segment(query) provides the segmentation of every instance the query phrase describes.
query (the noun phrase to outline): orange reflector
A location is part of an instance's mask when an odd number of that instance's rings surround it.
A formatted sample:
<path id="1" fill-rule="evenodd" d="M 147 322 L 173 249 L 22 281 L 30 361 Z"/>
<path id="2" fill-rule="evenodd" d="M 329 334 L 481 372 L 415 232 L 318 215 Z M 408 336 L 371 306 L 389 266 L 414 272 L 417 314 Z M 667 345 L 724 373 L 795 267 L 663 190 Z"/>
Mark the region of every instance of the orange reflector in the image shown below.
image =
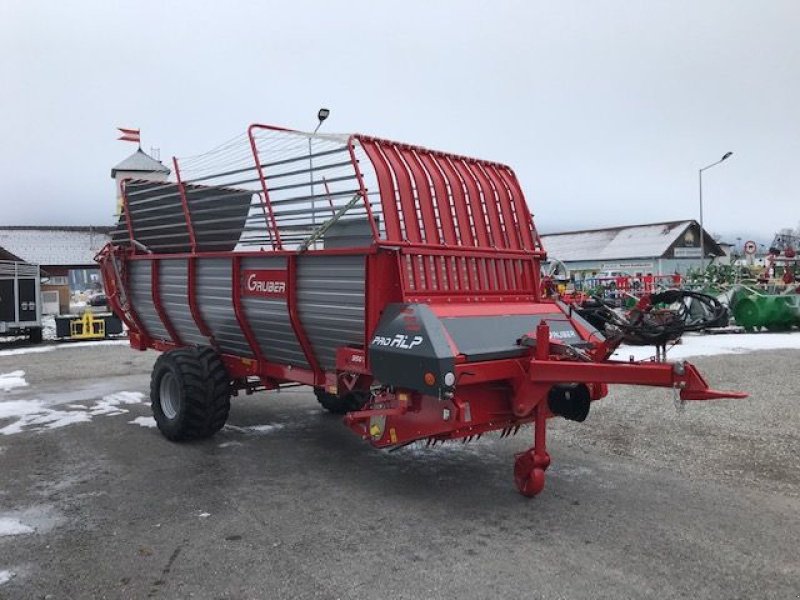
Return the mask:
<path id="1" fill-rule="evenodd" d="M 430 372 L 426 372 L 424 376 L 424 380 L 425 384 L 429 386 L 433 386 L 436 382 L 436 378 L 434 374 Z"/>

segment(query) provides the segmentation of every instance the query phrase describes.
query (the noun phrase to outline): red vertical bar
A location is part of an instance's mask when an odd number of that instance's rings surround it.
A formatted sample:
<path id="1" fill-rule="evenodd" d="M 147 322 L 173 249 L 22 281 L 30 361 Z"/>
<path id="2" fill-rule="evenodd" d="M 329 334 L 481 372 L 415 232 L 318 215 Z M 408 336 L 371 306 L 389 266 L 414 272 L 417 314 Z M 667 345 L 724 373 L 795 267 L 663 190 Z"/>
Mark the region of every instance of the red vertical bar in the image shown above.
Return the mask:
<path id="1" fill-rule="evenodd" d="M 173 156 L 173 163 L 178 189 L 180 196 L 182 208 L 184 215 L 189 236 L 191 249 L 192 253 L 196 252 L 197 248 L 195 233 L 192 221 L 185 189 L 185 186 L 182 181 L 178 162 L 176 157 Z"/>
<path id="2" fill-rule="evenodd" d="M 420 243 L 422 240 L 410 177 L 397 149 L 394 145 L 382 145 L 382 149 L 390 165 L 395 179 L 397 183 L 397 190 L 400 200 L 400 205 L 402 209 L 402 218 L 404 225 L 407 240 L 413 243 Z"/>
<path id="3" fill-rule="evenodd" d="M 304 328 L 300 320 L 297 302 L 297 264 L 298 256 L 290 253 L 287 257 L 287 304 L 291 325 L 298 340 L 308 363 L 314 373 L 315 378 L 317 385 L 324 385 L 325 377 L 320 367 Z"/>
<path id="4" fill-rule="evenodd" d="M 135 325 L 145 344 L 149 346 L 151 343 L 151 336 L 139 317 L 137 312 L 132 303 L 131 287 L 130 282 L 130 273 L 129 264 L 126 265 L 122 275 L 123 281 L 123 285 L 125 289 L 125 295 L 127 302 L 127 311 L 132 321 Z"/>
<path id="5" fill-rule="evenodd" d="M 266 221 L 272 225 L 271 245 L 275 249 L 282 249 L 282 244 L 279 230 L 272 208 L 267 187 L 265 178 L 253 132 L 257 125 L 250 125 L 248 128 L 248 136 L 250 143 L 256 169 L 261 183 L 263 194 L 262 211 L 263 209 Z"/>
<path id="6" fill-rule="evenodd" d="M 439 284 L 439 273 L 436 272 L 436 261 L 433 259 L 437 258 L 433 256 L 427 256 L 423 258 L 428 269 L 428 286 L 433 290 L 439 291 L 442 288 Z"/>
<path id="7" fill-rule="evenodd" d="M 492 263 L 493 271 L 495 276 L 496 284 L 495 289 L 498 291 L 503 291 L 506 289 L 505 280 L 501 266 L 502 262 L 502 259 L 492 259 Z"/>
<path id="8" fill-rule="evenodd" d="M 467 259 L 470 269 L 471 278 L 474 284 L 472 288 L 476 291 L 484 291 L 485 289 L 484 282 L 479 272 L 479 268 L 478 263 L 476 258 L 472 257 Z"/>
<path id="9" fill-rule="evenodd" d="M 437 157 L 437 163 L 441 168 L 448 182 L 452 197 L 452 202 L 455 212 L 458 228 L 460 246 L 475 246 L 475 243 L 471 228 L 469 217 L 466 205 L 466 199 L 461 178 L 459 177 L 450 161 L 447 157 Z"/>
<path id="10" fill-rule="evenodd" d="M 459 270 L 458 262 L 456 256 L 447 256 L 447 261 L 451 275 L 451 280 L 453 283 L 453 291 L 460 291 L 464 288 L 461 282 L 461 276 Z"/>
<path id="11" fill-rule="evenodd" d="M 439 244 L 441 239 L 437 227 L 436 217 L 433 205 L 433 199 L 431 194 L 430 185 L 422 165 L 414 150 L 403 148 L 400 151 L 400 155 L 406 162 L 413 177 L 417 194 L 416 195 L 420 210 L 420 215 L 422 219 L 424 235 L 423 242 L 430 244 Z"/>
<path id="12" fill-rule="evenodd" d="M 241 257 L 234 254 L 231 256 L 232 264 L 232 278 L 231 282 L 233 294 L 233 307 L 236 320 L 239 327 L 247 341 L 253 355 L 258 361 L 263 366 L 266 362 L 262 354 L 256 337 L 246 318 L 241 299 Z"/>
<path id="13" fill-rule="evenodd" d="M 505 232 L 507 236 L 510 248 L 515 249 L 521 249 L 521 233 L 519 230 L 520 225 L 516 220 L 511 202 L 511 197 L 502 179 L 493 165 L 482 165 L 483 169 L 494 188 L 503 219 Z"/>
<path id="14" fill-rule="evenodd" d="M 219 352 L 219 347 L 211 331 L 203 318 L 197 302 L 197 286 L 196 265 L 197 257 L 187 257 L 187 281 L 188 303 L 191 315 L 198 329 L 202 335 L 208 339 L 210 345 Z"/>
<path id="15" fill-rule="evenodd" d="M 440 277 L 443 283 L 443 289 L 447 291 L 452 291 L 453 287 L 452 288 L 451 274 L 449 270 L 447 256 L 436 256 L 436 264 L 437 270 L 440 274 Z"/>
<path id="16" fill-rule="evenodd" d="M 398 211 L 393 182 L 388 164 L 378 148 L 377 144 L 373 141 L 361 140 L 362 145 L 375 170 L 378 183 L 385 223 L 387 241 L 402 242 L 403 237 L 400 225 L 400 216 Z"/>
<path id="17" fill-rule="evenodd" d="M 472 221 L 476 237 L 477 245 L 484 248 L 490 248 L 491 244 L 486 224 L 486 217 L 482 209 L 482 204 L 479 190 L 476 184 L 475 179 L 463 160 L 457 159 L 452 162 L 463 180 L 467 191 L 467 199 L 471 209 Z"/>
<path id="18" fill-rule="evenodd" d="M 513 265 L 513 259 L 502 259 L 507 277 L 507 289 L 510 291 L 516 290 L 516 280 Z"/>
<path id="19" fill-rule="evenodd" d="M 492 259 L 481 257 L 475 259 L 478 269 L 480 285 L 480 291 L 491 291 L 496 286 L 496 279 L 493 272 Z"/>
<path id="20" fill-rule="evenodd" d="M 493 187 L 477 162 L 467 162 L 465 166 L 469 169 L 478 184 L 488 220 L 492 245 L 495 248 L 507 249 L 509 246 L 507 239 L 500 221 L 497 204 L 499 203 Z"/>
<path id="21" fill-rule="evenodd" d="M 462 256 L 454 257 L 456 263 L 456 267 L 459 274 L 459 278 L 461 281 L 461 289 L 464 291 L 471 291 L 471 283 L 469 275 L 466 264 L 466 258 Z"/>
<path id="22" fill-rule="evenodd" d="M 348 139 L 348 149 L 351 161 L 353 165 L 356 176 L 359 186 L 359 191 L 365 204 L 365 209 L 367 213 L 373 236 L 373 241 L 378 242 L 380 235 L 372 211 L 371 204 L 360 167 L 359 162 L 355 155 L 354 143 L 357 139 L 361 143 L 360 139 L 353 136 Z"/>
<path id="23" fill-rule="evenodd" d="M 498 173 L 505 184 L 512 199 L 523 243 L 523 248 L 527 250 L 534 250 L 535 246 L 531 229 L 531 216 L 521 189 L 513 173 L 506 167 L 498 167 Z"/>
<path id="24" fill-rule="evenodd" d="M 184 345 L 164 309 L 160 296 L 160 270 L 161 260 L 155 258 L 150 260 L 151 270 L 151 295 L 155 311 L 165 328 L 172 341 L 177 345 Z"/>
<path id="25" fill-rule="evenodd" d="M 419 156 L 421 162 L 433 183 L 434 192 L 438 211 L 438 215 L 444 243 L 448 245 L 455 245 L 458 243 L 451 210 L 451 204 L 447 189 L 447 185 L 443 175 L 435 160 L 428 153 L 420 153 Z"/>

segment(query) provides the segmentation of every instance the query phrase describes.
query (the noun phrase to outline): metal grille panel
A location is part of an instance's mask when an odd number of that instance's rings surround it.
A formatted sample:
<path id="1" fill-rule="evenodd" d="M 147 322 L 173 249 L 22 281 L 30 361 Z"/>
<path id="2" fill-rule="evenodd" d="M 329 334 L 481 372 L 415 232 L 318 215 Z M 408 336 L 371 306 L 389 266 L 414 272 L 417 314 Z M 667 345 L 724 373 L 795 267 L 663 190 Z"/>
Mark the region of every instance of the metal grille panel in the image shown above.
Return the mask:
<path id="1" fill-rule="evenodd" d="M 252 358 L 252 352 L 238 324 L 232 304 L 232 265 L 230 259 L 204 259 L 197 262 L 197 285 L 196 294 L 198 307 L 202 317 L 223 352 Z"/>
<path id="2" fill-rule="evenodd" d="M 153 338 L 165 341 L 172 341 L 163 325 L 155 309 L 152 298 L 151 272 L 152 266 L 152 261 L 146 260 L 135 260 L 128 264 L 130 280 L 130 297 L 133 309 L 138 316 L 148 335 Z"/>
<path id="3" fill-rule="evenodd" d="M 319 256 L 307 255 L 298 257 L 297 292 L 299 317 L 313 348 L 315 355 L 324 369 L 334 370 L 336 362 L 336 349 L 341 346 L 363 347 L 364 343 L 364 313 L 365 259 L 364 255 L 350 256 Z"/>

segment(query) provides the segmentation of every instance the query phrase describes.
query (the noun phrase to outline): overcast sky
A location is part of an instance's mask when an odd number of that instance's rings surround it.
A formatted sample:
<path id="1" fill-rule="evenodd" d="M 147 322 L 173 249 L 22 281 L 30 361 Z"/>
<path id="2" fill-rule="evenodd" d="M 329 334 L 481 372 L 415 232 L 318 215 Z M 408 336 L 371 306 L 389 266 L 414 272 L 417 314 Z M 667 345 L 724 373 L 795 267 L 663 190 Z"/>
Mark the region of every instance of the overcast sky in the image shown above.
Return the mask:
<path id="1" fill-rule="evenodd" d="M 728 237 L 755 237 L 768 242 L 775 230 L 800 222 L 800 4 L 797 0 L 478 2 L 469 1 L 225 2 L 49 2 L 0 0 L 0 224 L 111 224 L 115 193 L 109 170 L 136 147 L 116 140 L 115 126 L 141 127 L 144 149 L 160 146 L 163 158 L 199 153 L 242 132 L 251 121 L 313 129 L 320 105 L 333 111 L 323 130 L 372 134 L 508 163 L 516 169 L 541 232 L 698 217 L 697 169 L 733 150 L 733 157 L 704 175 L 705 226 Z"/>

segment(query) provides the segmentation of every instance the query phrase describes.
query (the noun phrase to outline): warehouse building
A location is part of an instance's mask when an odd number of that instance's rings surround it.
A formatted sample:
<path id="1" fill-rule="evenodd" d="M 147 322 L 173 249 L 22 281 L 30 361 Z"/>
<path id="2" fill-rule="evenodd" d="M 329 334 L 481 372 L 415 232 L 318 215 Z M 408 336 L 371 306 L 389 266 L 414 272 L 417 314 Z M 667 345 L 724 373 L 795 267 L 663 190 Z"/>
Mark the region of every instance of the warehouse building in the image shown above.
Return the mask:
<path id="1" fill-rule="evenodd" d="M 25 262 L 39 265 L 44 278 L 42 286 L 43 312 L 50 314 L 69 313 L 71 292 L 102 288 L 98 266 L 94 261 L 94 256 L 110 239 L 110 227 L 94 226 L 0 226 L 0 256 L 8 255 Z"/>
<path id="2" fill-rule="evenodd" d="M 693 220 L 658 223 L 556 233 L 542 236 L 542 241 L 550 261 L 559 260 L 575 275 L 584 276 L 611 271 L 619 271 L 632 275 L 641 274 L 668 275 L 676 273 L 685 274 L 689 268 L 699 268 L 701 255 L 701 227 Z M 707 231 L 703 231 L 706 263 L 725 257 L 725 252 Z"/>

